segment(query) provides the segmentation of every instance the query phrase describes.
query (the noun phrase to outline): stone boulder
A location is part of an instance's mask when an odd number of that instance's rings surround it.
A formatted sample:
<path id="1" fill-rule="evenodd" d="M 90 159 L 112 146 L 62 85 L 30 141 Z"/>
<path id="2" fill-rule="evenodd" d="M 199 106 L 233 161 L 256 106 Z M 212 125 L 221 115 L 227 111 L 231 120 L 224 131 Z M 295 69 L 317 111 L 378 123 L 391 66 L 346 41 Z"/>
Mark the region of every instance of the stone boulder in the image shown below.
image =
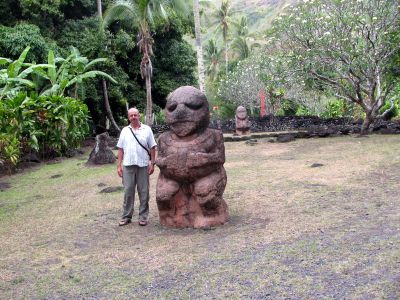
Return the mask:
<path id="1" fill-rule="evenodd" d="M 109 134 L 106 132 L 103 133 L 96 136 L 96 141 L 92 151 L 91 152 L 89 158 L 87 162 L 89 164 L 106 164 L 113 163 L 116 161 L 116 157 L 112 151 L 108 146 Z"/>

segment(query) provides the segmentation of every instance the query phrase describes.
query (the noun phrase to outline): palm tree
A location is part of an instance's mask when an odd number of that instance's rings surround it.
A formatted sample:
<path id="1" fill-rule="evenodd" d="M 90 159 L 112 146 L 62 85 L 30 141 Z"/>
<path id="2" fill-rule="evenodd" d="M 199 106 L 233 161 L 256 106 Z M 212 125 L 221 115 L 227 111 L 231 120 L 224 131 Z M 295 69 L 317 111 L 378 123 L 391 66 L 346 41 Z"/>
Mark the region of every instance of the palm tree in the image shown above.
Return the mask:
<path id="1" fill-rule="evenodd" d="M 204 85 L 205 77 L 204 72 L 203 51 L 202 47 L 201 30 L 200 15 L 199 4 L 199 0 L 193 0 L 193 10 L 195 29 L 195 36 L 197 55 L 198 66 L 199 82 L 199 86 L 201 91 L 204 92 Z"/>
<path id="2" fill-rule="evenodd" d="M 261 42 L 257 38 L 257 33 L 249 34 L 248 21 L 246 16 L 242 16 L 239 21 L 234 24 L 236 29 L 235 32 L 235 37 L 232 43 L 232 48 L 235 52 L 237 59 L 243 60 L 249 57 L 253 49 L 261 46 Z"/>
<path id="3" fill-rule="evenodd" d="M 243 60 L 249 57 L 250 55 L 250 49 L 245 37 L 236 37 L 232 43 L 232 48 L 235 52 L 238 60 Z"/>
<path id="4" fill-rule="evenodd" d="M 117 20 L 126 21 L 132 28 L 136 28 L 138 31 L 138 47 L 141 54 L 142 52 L 142 59 L 140 65 L 141 76 L 145 79 L 146 85 L 146 124 L 152 125 L 153 121 L 151 87 L 151 79 L 153 71 L 151 56 L 154 54 L 152 49 L 154 41 L 152 37 L 151 29 L 154 25 L 154 21 L 157 20 L 168 21 L 168 12 L 183 13 L 187 11 L 187 6 L 184 0 L 118 0 L 111 4 L 105 13 L 104 20 L 104 27 L 108 26 L 113 22 Z"/>
<path id="5" fill-rule="evenodd" d="M 121 131 L 115 120 L 113 116 L 109 102 L 107 86 L 107 83 L 105 79 L 103 77 L 102 80 L 102 86 L 104 98 L 104 102 L 107 116 L 117 131 L 119 132 Z M 101 0 L 96 0 L 98 17 L 99 17 L 100 21 L 101 23 L 102 21 L 102 5 Z M 103 30 L 102 27 L 101 30 Z"/>
<path id="6" fill-rule="evenodd" d="M 240 20 L 236 23 L 235 22 L 236 31 L 236 35 L 241 37 L 245 37 L 248 35 L 249 31 L 248 24 L 248 20 L 246 16 L 241 16 Z"/>
<path id="7" fill-rule="evenodd" d="M 232 12 L 230 7 L 229 0 L 222 0 L 222 2 L 220 8 L 215 11 L 213 15 L 214 16 L 214 20 L 213 25 L 216 25 L 216 31 L 221 31 L 223 39 L 225 51 L 225 63 L 226 73 L 228 73 L 228 36 L 231 25 L 234 25 L 235 23 L 232 19 L 233 12 Z"/>
<path id="8" fill-rule="evenodd" d="M 235 50 L 237 57 L 239 60 L 243 60 L 249 57 L 250 53 L 250 48 L 248 43 L 247 40 L 249 32 L 248 27 L 248 21 L 246 16 L 242 16 L 239 21 L 235 24 L 236 29 L 235 32 L 235 36 L 236 36 L 232 44 L 232 49 Z"/>
<path id="9" fill-rule="evenodd" d="M 209 77 L 209 80 L 212 81 L 218 76 L 219 71 L 222 59 L 222 50 L 218 48 L 214 40 L 210 39 L 204 49 L 205 50 L 204 57 L 207 65 L 206 72 Z"/>

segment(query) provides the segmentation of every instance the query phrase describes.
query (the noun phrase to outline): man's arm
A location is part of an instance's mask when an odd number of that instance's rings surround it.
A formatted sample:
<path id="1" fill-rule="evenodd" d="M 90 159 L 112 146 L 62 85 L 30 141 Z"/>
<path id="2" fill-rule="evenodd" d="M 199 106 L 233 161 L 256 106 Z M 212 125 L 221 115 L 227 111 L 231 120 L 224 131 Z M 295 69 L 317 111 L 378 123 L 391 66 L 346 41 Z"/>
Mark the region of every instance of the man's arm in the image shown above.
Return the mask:
<path id="1" fill-rule="evenodd" d="M 118 148 L 118 157 L 117 172 L 120 177 L 124 176 L 123 175 L 123 169 L 122 165 L 124 154 L 124 152 L 122 148 Z"/>
<path id="2" fill-rule="evenodd" d="M 150 149 L 150 161 L 148 167 L 148 172 L 150 176 L 154 171 L 154 168 L 156 156 L 156 146 L 155 146 Z"/>

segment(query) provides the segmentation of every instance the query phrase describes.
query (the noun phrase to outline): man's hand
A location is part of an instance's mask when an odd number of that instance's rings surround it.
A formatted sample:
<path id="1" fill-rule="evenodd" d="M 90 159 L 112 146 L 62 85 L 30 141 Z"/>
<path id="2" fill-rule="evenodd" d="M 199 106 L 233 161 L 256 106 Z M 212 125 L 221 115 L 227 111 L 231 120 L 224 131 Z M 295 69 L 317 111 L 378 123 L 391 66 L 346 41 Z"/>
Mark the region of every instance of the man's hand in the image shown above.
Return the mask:
<path id="1" fill-rule="evenodd" d="M 153 163 L 150 162 L 148 166 L 148 173 L 149 175 L 153 174 L 154 170 L 154 167 Z"/>
<path id="2" fill-rule="evenodd" d="M 124 152 L 122 148 L 119 148 L 118 151 L 118 159 L 117 168 L 117 172 L 120 178 L 121 177 L 122 179 L 123 175 L 123 169 L 122 164 L 123 162 Z"/>
<path id="3" fill-rule="evenodd" d="M 117 168 L 117 172 L 120 178 L 121 177 L 122 179 L 123 173 L 123 169 L 121 165 L 118 165 Z"/>

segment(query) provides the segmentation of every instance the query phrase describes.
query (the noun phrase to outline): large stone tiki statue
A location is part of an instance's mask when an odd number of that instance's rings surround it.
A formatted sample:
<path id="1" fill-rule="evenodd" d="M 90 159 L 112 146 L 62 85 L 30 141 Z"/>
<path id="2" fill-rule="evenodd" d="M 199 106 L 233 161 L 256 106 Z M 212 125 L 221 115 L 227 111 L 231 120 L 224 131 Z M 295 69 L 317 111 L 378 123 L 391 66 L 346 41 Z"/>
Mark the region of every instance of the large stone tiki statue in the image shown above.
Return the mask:
<path id="1" fill-rule="evenodd" d="M 245 135 L 250 133 L 250 123 L 247 114 L 246 108 L 242 106 L 238 106 L 236 110 L 235 118 L 236 132 L 237 135 Z"/>
<path id="2" fill-rule="evenodd" d="M 156 191 L 156 198 L 161 224 L 166 226 L 182 228 L 186 227 L 201 228 L 224 224 L 228 219 L 228 208 L 222 196 L 227 182 L 226 172 L 223 166 L 225 159 L 225 152 L 222 133 L 218 130 L 208 128 L 209 122 L 209 115 L 208 102 L 204 94 L 194 87 L 185 86 L 177 89 L 169 95 L 165 110 L 167 123 L 170 127 L 170 131 L 162 134 L 159 139 L 158 152 L 156 163 L 160 170 Z"/>

